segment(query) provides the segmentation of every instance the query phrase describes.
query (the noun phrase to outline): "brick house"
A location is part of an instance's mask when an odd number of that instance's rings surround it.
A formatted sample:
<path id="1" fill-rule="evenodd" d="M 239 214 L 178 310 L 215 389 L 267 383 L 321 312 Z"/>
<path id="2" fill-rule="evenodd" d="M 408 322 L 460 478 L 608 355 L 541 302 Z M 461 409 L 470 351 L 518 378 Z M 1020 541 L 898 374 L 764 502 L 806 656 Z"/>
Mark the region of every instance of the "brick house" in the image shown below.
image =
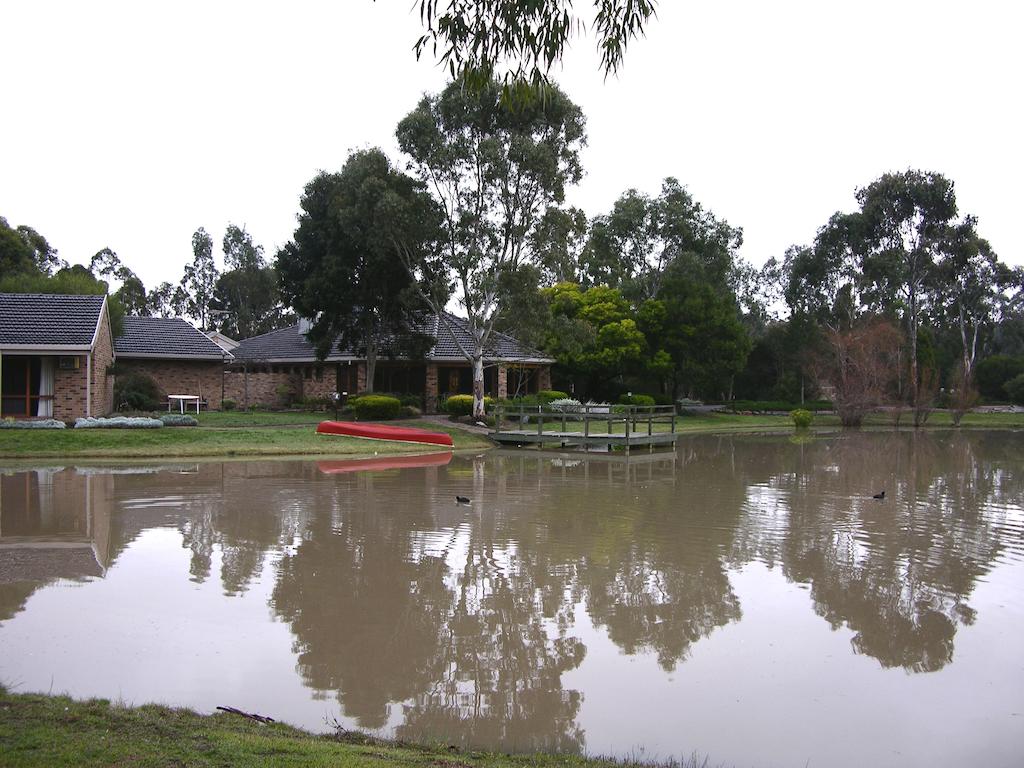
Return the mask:
<path id="1" fill-rule="evenodd" d="M 306 337 L 307 324 L 300 324 L 244 340 L 232 351 L 234 360 L 226 375 L 225 394 L 243 407 L 255 404 L 274 405 L 305 398 L 326 398 L 337 392 L 353 395 L 366 390 L 366 358 L 355 350 L 335 346 L 323 360 L 318 359 L 314 347 Z M 418 330 L 433 341 L 420 359 L 381 355 L 377 360 L 373 390 L 383 392 L 420 395 L 425 412 L 434 412 L 447 395 L 472 393 L 472 368 L 460 350 L 460 344 L 467 349 L 472 339 L 465 320 L 449 314 L 444 323 L 435 315 L 426 315 Z M 506 334 L 494 333 L 485 360 L 485 391 L 489 396 L 506 397 L 550 388 L 550 367 L 555 361 Z"/>
<path id="2" fill-rule="evenodd" d="M 124 317 L 122 334 L 115 339 L 116 369 L 119 375 L 135 371 L 151 377 L 156 384 L 162 399 L 171 394 L 197 395 L 207 407 L 219 409 L 224 396 L 225 366 L 232 356 L 188 322 L 180 318 Z"/>
<path id="3" fill-rule="evenodd" d="M 79 417 L 103 415 L 112 409 L 113 378 L 110 367 L 115 357 L 106 296 L 95 295 L 0 294 L 0 417 L 31 418 L 53 418 L 68 421 Z"/>

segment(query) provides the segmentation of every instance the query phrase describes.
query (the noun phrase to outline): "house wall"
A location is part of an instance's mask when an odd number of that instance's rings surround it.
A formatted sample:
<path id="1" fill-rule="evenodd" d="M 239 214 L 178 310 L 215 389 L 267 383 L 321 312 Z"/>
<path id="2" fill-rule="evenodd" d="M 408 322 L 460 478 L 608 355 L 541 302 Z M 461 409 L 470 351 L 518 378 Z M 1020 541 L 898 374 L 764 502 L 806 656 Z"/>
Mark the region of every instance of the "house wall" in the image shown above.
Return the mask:
<path id="1" fill-rule="evenodd" d="M 255 405 L 274 406 L 280 405 L 279 389 L 285 389 L 290 399 L 302 396 L 302 376 L 300 372 L 292 372 L 292 366 L 279 366 L 261 365 L 250 368 L 247 373 L 243 368 L 232 368 L 224 371 L 225 391 L 225 399 L 233 399 L 239 408 Z"/>
<path id="2" fill-rule="evenodd" d="M 110 413 L 113 409 L 113 396 L 114 376 L 110 373 L 110 368 L 114 360 L 114 354 L 111 331 L 108 314 L 105 308 L 101 315 L 96 344 L 93 350 L 90 374 L 91 378 L 91 416 L 98 417 Z"/>
<path id="3" fill-rule="evenodd" d="M 135 372 L 149 376 L 154 380 L 164 403 L 168 394 L 180 394 L 197 395 L 207 402 L 209 409 L 220 410 L 222 397 L 222 376 L 223 364 L 219 361 L 197 361 L 118 358 L 118 369 L 126 373 Z"/>
<path id="4" fill-rule="evenodd" d="M 86 406 L 88 385 L 86 359 L 86 355 L 77 355 L 79 369 L 63 370 L 58 368 L 55 359 L 53 413 L 53 418 L 64 421 L 72 421 L 86 415 Z"/>
<path id="5" fill-rule="evenodd" d="M 300 393 L 303 398 L 331 398 L 338 389 L 338 366 L 334 363 L 325 363 L 320 365 L 312 365 L 303 369 Z M 316 378 L 318 369 L 320 373 L 320 379 Z"/>

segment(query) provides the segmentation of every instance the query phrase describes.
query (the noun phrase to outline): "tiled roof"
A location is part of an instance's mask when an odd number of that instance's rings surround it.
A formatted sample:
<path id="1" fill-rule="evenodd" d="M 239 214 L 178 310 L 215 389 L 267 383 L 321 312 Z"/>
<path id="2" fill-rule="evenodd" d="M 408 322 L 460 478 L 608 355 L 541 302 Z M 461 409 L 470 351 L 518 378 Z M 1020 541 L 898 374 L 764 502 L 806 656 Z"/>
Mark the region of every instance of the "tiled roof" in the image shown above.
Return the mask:
<path id="1" fill-rule="evenodd" d="M 115 349 L 117 356 L 126 358 L 149 357 L 184 359 L 202 359 L 221 360 L 226 354 L 221 348 L 188 322 L 180 318 L 124 317 L 123 334 L 115 340 Z"/>
<path id="2" fill-rule="evenodd" d="M 315 349 L 297 325 L 244 340 L 232 351 L 236 360 L 299 362 L 316 361 Z M 469 350 L 473 338 L 464 319 L 447 313 L 447 323 L 442 321 L 436 314 L 424 315 L 417 328 L 420 332 L 434 338 L 435 342 L 425 353 L 426 359 L 443 360 L 465 360 L 456 338 Z M 485 357 L 489 360 L 526 360 L 542 362 L 554 362 L 542 353 L 520 343 L 511 336 L 494 332 L 490 336 L 489 350 Z M 340 348 L 337 344 L 326 359 L 362 359 L 354 350 Z"/>
<path id="3" fill-rule="evenodd" d="M 98 324 L 105 297 L 100 295 L 16 294 L 0 293 L 0 346 L 11 345 L 30 345 L 40 347 L 73 346 L 87 348 L 91 346 Z"/>

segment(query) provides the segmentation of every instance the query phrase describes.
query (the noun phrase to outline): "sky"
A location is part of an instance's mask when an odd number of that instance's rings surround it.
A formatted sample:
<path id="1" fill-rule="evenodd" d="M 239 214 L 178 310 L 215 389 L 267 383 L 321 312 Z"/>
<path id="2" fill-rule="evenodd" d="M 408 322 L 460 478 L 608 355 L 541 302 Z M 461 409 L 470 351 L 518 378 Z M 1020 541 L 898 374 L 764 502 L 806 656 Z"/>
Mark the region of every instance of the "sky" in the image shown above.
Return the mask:
<path id="1" fill-rule="evenodd" d="M 320 170 L 339 170 L 351 150 L 378 145 L 398 160 L 394 128 L 424 93 L 443 89 L 447 75 L 431 56 L 417 61 L 411 47 L 421 30 L 414 0 L 141 3 L 135 2 L 5 2 L 0 67 L 2 85 L 0 213 L 12 225 L 32 225 L 73 264 L 108 246 L 151 287 L 164 280 L 177 282 L 191 256 L 191 234 L 201 225 L 214 236 L 217 256 L 227 223 L 243 224 L 270 256 L 293 235 L 302 187 Z M 631 43 L 619 75 L 604 79 L 591 37 L 577 38 L 553 76 L 588 117 L 588 143 L 582 154 L 586 175 L 567 197 L 591 216 L 603 213 L 630 187 L 655 195 L 665 176 L 677 177 L 703 206 L 745 231 L 741 256 L 757 266 L 796 243 L 807 243 L 834 211 L 855 209 L 854 191 L 888 171 L 916 168 L 941 172 L 955 182 L 960 210 L 979 217 L 979 229 L 1006 263 L 1024 265 L 1024 234 L 1018 222 L 1024 163 L 1021 86 L 1024 46 L 1018 45 L 1024 9 L 1012 2 L 920 0 L 761 0 L 662 0 L 645 37 Z"/>

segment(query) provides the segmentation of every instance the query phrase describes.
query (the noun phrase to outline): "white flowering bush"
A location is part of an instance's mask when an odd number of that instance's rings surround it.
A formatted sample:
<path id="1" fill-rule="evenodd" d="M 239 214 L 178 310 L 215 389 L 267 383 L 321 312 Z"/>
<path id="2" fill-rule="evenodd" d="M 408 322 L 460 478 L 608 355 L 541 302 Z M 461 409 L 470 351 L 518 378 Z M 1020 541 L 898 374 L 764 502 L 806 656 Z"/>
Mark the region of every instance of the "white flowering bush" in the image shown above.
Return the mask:
<path id="1" fill-rule="evenodd" d="M 75 423 L 75 429 L 145 429 L 160 428 L 164 426 L 162 420 L 146 417 L 127 417 L 120 416 L 109 418 L 98 418 L 86 417 L 77 419 Z"/>
<path id="2" fill-rule="evenodd" d="M 582 403 L 578 400 L 571 398 L 562 398 L 551 401 L 548 405 L 551 409 L 568 413 L 574 413 L 579 411 Z"/>
<path id="3" fill-rule="evenodd" d="M 197 419 L 191 415 L 183 414 L 163 414 L 157 417 L 162 422 L 164 426 L 173 427 L 194 427 L 198 425 Z"/>
<path id="4" fill-rule="evenodd" d="M 11 419 L 4 419 L 0 421 L 0 429 L 65 429 L 67 425 L 62 421 L 51 419 L 32 420 L 18 421 Z"/>

